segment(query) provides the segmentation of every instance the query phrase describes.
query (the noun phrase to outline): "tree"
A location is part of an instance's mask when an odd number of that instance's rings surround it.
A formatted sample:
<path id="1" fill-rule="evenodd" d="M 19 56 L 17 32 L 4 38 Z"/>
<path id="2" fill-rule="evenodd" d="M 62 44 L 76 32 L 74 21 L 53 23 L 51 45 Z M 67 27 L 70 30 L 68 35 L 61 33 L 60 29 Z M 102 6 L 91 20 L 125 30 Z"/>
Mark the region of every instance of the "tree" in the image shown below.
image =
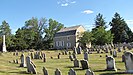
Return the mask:
<path id="1" fill-rule="evenodd" d="M 86 32 L 82 33 L 82 38 L 81 36 L 78 42 L 80 42 L 85 49 L 86 47 L 86 45 L 92 42 L 94 38 L 93 39 L 93 34 L 89 31 L 84 31 Z"/>
<path id="2" fill-rule="evenodd" d="M 5 36 L 11 35 L 11 30 L 9 25 L 5 20 L 1 23 L 3 24 L 0 26 L 0 35 L 7 35 Z"/>
<path id="3" fill-rule="evenodd" d="M 46 25 L 46 19 L 45 18 L 41 18 L 39 21 L 38 19 L 33 17 L 32 19 L 28 20 L 25 22 L 25 26 L 23 26 L 23 27 L 18 29 L 15 36 L 16 36 L 16 41 L 17 39 L 16 43 L 17 41 L 16 45 L 17 47 L 15 48 L 22 49 L 28 49 L 26 48 L 31 49 L 31 48 L 38 49 L 42 49 L 43 45 L 42 40 L 43 40 L 44 28 L 45 27 L 46 27 L 45 23 Z"/>
<path id="4" fill-rule="evenodd" d="M 106 24 L 105 19 L 104 17 L 103 19 L 103 15 L 99 13 L 100 14 L 96 15 L 95 24 L 94 23 L 95 26 L 96 27 L 91 30 L 96 30 L 98 28 L 102 26 L 102 28 L 103 26 L 105 30 L 107 27 L 105 24 Z"/>
<path id="5" fill-rule="evenodd" d="M 14 42 L 15 42 L 14 47 L 14 49 L 20 50 L 27 49 L 29 45 L 27 44 L 25 38 L 24 40 L 25 36 L 25 30 L 24 30 L 20 28 L 16 31 Z"/>
<path id="6" fill-rule="evenodd" d="M 129 42 L 133 41 L 133 40 L 131 40 L 133 36 L 133 34 L 131 30 L 128 26 L 126 22 L 124 20 L 120 15 L 121 14 L 115 13 L 114 17 L 113 17 L 111 22 L 109 23 L 111 27 L 110 31 L 111 29 L 111 33 L 115 34 L 114 35 L 114 42 L 113 40 L 114 43 L 121 42 Z"/>
<path id="7" fill-rule="evenodd" d="M 46 33 L 44 38 L 45 42 L 44 40 L 45 46 L 47 48 L 52 48 L 53 44 L 53 42 L 54 34 L 62 28 L 63 28 L 64 25 L 60 23 L 55 20 L 51 19 L 49 19 L 49 23 L 48 24 L 46 28 L 45 26 L 44 32 Z"/>
<path id="8" fill-rule="evenodd" d="M 5 35 L 6 37 L 6 42 L 5 40 L 6 44 L 7 49 L 9 49 L 13 42 L 11 39 L 13 38 L 10 38 L 14 35 L 11 34 L 11 30 L 9 24 L 4 20 L 2 23 L 2 25 L 0 25 L 0 36 Z M 1 44 L 2 42 L 2 36 L 1 38 Z"/>
<path id="9" fill-rule="evenodd" d="M 93 34 L 94 39 L 92 43 L 98 45 L 104 45 L 106 43 L 111 43 L 113 40 L 113 33 L 112 35 L 110 30 L 108 31 L 105 30 L 104 27 L 100 26 L 102 27 L 97 28 L 97 30 L 92 32 Z"/>

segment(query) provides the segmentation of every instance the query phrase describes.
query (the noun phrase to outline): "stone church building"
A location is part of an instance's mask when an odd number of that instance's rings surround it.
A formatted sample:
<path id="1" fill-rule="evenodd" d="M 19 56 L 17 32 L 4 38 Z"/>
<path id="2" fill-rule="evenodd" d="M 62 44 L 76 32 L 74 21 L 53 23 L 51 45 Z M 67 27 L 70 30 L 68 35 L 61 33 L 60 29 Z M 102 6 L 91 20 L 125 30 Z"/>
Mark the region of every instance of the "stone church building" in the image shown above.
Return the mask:
<path id="1" fill-rule="evenodd" d="M 85 29 L 82 25 L 78 25 L 78 26 L 67 27 L 63 28 L 55 34 L 53 41 L 54 39 L 54 46 L 53 44 L 54 49 L 71 49 L 75 47 L 78 47 L 79 46 L 79 42 L 78 41 L 80 36 L 81 38 L 81 34 L 85 31 Z"/>

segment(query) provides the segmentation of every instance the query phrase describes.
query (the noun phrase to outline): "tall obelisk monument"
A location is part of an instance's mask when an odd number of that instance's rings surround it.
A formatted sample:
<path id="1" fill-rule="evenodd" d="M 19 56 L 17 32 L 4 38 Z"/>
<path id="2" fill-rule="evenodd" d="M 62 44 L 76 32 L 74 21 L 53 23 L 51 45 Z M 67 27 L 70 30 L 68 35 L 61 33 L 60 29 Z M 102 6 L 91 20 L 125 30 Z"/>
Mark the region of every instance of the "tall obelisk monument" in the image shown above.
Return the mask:
<path id="1" fill-rule="evenodd" d="M 3 45 L 2 52 L 7 52 L 6 48 L 5 39 L 5 35 L 3 35 Z"/>

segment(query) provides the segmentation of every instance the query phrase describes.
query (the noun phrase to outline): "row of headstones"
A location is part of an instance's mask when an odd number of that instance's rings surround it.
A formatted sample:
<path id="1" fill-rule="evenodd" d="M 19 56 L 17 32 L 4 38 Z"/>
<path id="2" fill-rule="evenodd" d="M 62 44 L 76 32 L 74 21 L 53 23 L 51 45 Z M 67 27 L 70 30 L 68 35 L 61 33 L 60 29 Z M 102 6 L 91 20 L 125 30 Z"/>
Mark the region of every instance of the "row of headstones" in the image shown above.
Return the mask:
<path id="1" fill-rule="evenodd" d="M 121 52 L 122 50 L 126 50 L 126 47 L 129 51 L 130 50 L 133 48 L 133 44 L 129 43 L 125 44 L 127 43 L 123 43 L 119 44 L 106 44 L 102 46 L 99 46 L 97 45 L 93 48 L 91 48 L 94 52 L 94 48 L 96 49 L 97 53 L 100 53 L 100 50 L 104 51 L 106 53 L 108 53 L 110 50 L 118 48 L 118 50 L 116 51 Z M 102 52 L 102 53 L 103 53 L 104 52 Z"/>
<path id="2" fill-rule="evenodd" d="M 69 57 L 70 61 L 74 61 L 72 60 L 77 59 L 76 54 L 74 52 L 71 56 L 70 54 Z M 87 60 L 88 62 L 88 53 L 86 51 L 84 54 L 84 60 Z"/>
<path id="3" fill-rule="evenodd" d="M 124 55 L 122 55 L 122 58 L 125 64 L 126 70 L 126 72 L 131 73 L 133 73 L 133 53 L 131 52 L 124 52 Z M 117 70 L 115 66 L 115 60 L 112 56 L 108 56 L 106 59 L 107 69 L 105 70 L 115 70 L 116 71 Z"/>
<path id="4" fill-rule="evenodd" d="M 74 69 L 72 68 L 71 68 L 68 73 L 68 75 L 77 75 Z M 87 69 L 85 75 L 95 75 L 94 72 L 89 69 Z M 62 73 L 58 68 L 57 70 L 56 68 L 55 73 L 54 75 L 62 75 Z M 43 74 L 45 75 L 49 75 L 47 70 L 44 66 L 43 68 Z"/>
<path id="5" fill-rule="evenodd" d="M 21 62 L 20 67 L 27 67 L 27 71 L 30 73 L 36 74 L 37 73 L 35 68 L 36 68 L 35 64 L 31 61 L 30 56 L 27 56 L 26 59 L 26 64 L 25 61 L 25 57 L 23 53 L 20 58 L 21 58 Z M 89 68 L 88 65 L 88 61 L 86 60 L 81 60 L 80 63 L 81 61 L 82 69 L 88 69 Z M 75 67 L 79 67 L 79 62 L 78 63 L 75 59 L 74 62 L 75 63 L 74 66 Z M 71 75 L 71 74 L 70 73 L 70 75 Z M 77 66 L 77 65 L 78 65 L 78 66 Z"/>
<path id="6" fill-rule="evenodd" d="M 24 54 L 21 54 L 20 60 L 21 59 L 20 67 L 27 67 L 27 72 L 35 74 L 37 74 L 36 70 L 36 66 L 35 65 L 31 60 L 30 56 L 27 56 L 26 59 L 26 64 L 25 62 L 25 58 Z"/>

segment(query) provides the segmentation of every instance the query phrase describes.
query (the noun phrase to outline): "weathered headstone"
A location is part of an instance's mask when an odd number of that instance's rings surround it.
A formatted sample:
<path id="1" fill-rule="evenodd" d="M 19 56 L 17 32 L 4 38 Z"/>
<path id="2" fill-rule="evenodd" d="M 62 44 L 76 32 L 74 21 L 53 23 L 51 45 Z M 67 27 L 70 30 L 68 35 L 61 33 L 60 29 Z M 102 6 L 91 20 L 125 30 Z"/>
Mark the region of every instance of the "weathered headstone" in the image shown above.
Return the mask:
<path id="1" fill-rule="evenodd" d="M 31 59 L 33 59 L 33 53 L 31 53 Z"/>
<path id="2" fill-rule="evenodd" d="M 112 49 L 111 51 L 110 49 L 110 55 L 114 54 L 113 53 Z"/>
<path id="3" fill-rule="evenodd" d="M 47 70 L 44 66 L 43 68 L 43 75 L 48 75 L 48 71 Z"/>
<path id="4" fill-rule="evenodd" d="M 56 75 L 62 75 L 61 71 L 58 69 L 56 69 L 55 74 Z"/>
<path id="5" fill-rule="evenodd" d="M 82 68 L 83 69 L 88 69 L 89 67 L 88 61 L 86 60 L 80 60 Z"/>
<path id="6" fill-rule="evenodd" d="M 21 59 L 20 67 L 26 67 L 25 58 L 24 54 L 21 54 L 20 60 Z"/>
<path id="7" fill-rule="evenodd" d="M 68 54 L 66 49 L 65 51 L 65 55 L 67 55 Z"/>
<path id="8" fill-rule="evenodd" d="M 69 58 L 72 62 L 73 60 L 73 59 L 72 55 L 69 55 Z"/>
<path id="9" fill-rule="evenodd" d="M 79 62 L 76 58 L 73 62 L 74 63 L 74 67 L 79 67 Z"/>
<path id="10" fill-rule="evenodd" d="M 82 48 L 79 46 L 77 50 L 77 54 L 81 54 Z"/>
<path id="11" fill-rule="evenodd" d="M 18 64 L 18 59 L 16 59 L 16 64 Z"/>
<path id="12" fill-rule="evenodd" d="M 68 73 L 68 75 L 76 75 L 76 72 L 71 68 Z"/>
<path id="13" fill-rule="evenodd" d="M 71 55 L 71 52 L 69 52 L 69 55 Z"/>
<path id="14" fill-rule="evenodd" d="M 105 48 L 105 53 L 108 53 L 109 52 L 108 48 Z"/>
<path id="15" fill-rule="evenodd" d="M 115 49 L 113 52 L 113 57 L 117 57 L 117 51 Z"/>
<path id="16" fill-rule="evenodd" d="M 126 56 L 122 55 L 122 62 L 125 62 L 125 57 Z"/>
<path id="17" fill-rule="evenodd" d="M 27 67 L 27 71 L 30 73 L 37 74 L 35 67 L 35 66 L 31 61 L 30 57 L 28 55 L 26 58 Z"/>
<path id="18" fill-rule="evenodd" d="M 125 58 L 125 62 L 126 72 L 128 72 L 133 73 L 133 53 L 131 52 L 125 52 L 124 54 Z"/>
<path id="19" fill-rule="evenodd" d="M 89 69 L 87 69 L 85 75 L 95 75 L 94 72 Z"/>
<path id="20" fill-rule="evenodd" d="M 58 59 L 60 59 L 60 55 L 58 55 Z"/>
<path id="21" fill-rule="evenodd" d="M 43 62 L 46 62 L 46 57 L 43 57 Z"/>
<path id="22" fill-rule="evenodd" d="M 74 59 L 76 59 L 77 58 L 75 53 L 72 54 Z"/>
<path id="23" fill-rule="evenodd" d="M 77 50 L 75 46 L 73 52 L 75 54 L 77 54 Z"/>
<path id="24" fill-rule="evenodd" d="M 122 50 L 122 48 L 120 47 L 118 47 L 118 52 L 121 52 Z"/>
<path id="25" fill-rule="evenodd" d="M 88 53 L 86 51 L 84 54 L 84 59 L 88 61 Z"/>
<path id="26" fill-rule="evenodd" d="M 115 66 L 115 60 L 112 56 L 108 56 L 106 59 L 107 69 L 105 70 L 111 70 L 116 71 L 117 70 Z"/>

